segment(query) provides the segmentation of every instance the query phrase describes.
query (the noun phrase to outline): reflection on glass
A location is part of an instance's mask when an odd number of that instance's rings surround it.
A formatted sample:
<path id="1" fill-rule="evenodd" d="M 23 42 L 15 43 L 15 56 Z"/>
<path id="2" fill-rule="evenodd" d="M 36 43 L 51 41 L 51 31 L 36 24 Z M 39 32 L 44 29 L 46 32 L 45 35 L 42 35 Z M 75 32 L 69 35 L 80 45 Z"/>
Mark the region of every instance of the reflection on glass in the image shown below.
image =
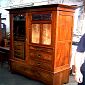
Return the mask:
<path id="1" fill-rule="evenodd" d="M 32 14 L 32 20 L 51 20 L 51 14 L 49 13 L 45 14 Z"/>
<path id="2" fill-rule="evenodd" d="M 40 24 L 32 24 L 32 43 L 39 43 L 40 31 Z"/>
<path id="3" fill-rule="evenodd" d="M 24 61 L 25 57 L 23 56 L 25 56 L 24 52 L 25 54 L 25 48 L 24 44 L 25 46 L 24 42 L 19 41 L 15 41 L 14 44 L 14 56 L 17 58 L 23 59 Z"/>
<path id="4" fill-rule="evenodd" d="M 25 26 L 26 20 L 24 15 L 20 14 L 18 15 L 14 15 L 13 20 L 13 32 L 14 44 L 13 42 L 14 46 L 14 57 L 21 59 L 23 59 L 24 61 L 25 57 L 25 43 L 24 45 L 25 39 L 25 34 L 26 36 L 25 31 Z"/>
<path id="5" fill-rule="evenodd" d="M 51 24 L 43 24 L 43 28 L 42 37 L 42 44 L 50 45 L 51 43 Z"/>
<path id="6" fill-rule="evenodd" d="M 14 30 L 13 28 L 14 41 L 15 40 L 25 40 L 25 16 L 23 15 L 18 15 L 14 16 L 13 25 Z"/>

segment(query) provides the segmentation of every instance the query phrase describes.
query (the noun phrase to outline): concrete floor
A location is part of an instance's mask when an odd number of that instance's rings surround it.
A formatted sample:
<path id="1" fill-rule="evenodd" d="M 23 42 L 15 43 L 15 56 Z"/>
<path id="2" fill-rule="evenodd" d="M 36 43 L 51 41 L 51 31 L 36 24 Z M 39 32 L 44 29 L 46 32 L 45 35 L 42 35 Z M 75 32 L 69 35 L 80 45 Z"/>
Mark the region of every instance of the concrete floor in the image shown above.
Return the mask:
<path id="1" fill-rule="evenodd" d="M 74 79 L 74 76 L 70 75 L 69 83 L 67 84 L 63 84 L 66 85 L 77 85 L 77 84 Z"/>
<path id="2" fill-rule="evenodd" d="M 1 67 L 0 65 L 0 85 L 46 85 L 38 81 L 32 80 L 21 75 L 16 74 L 12 74 L 9 70 L 8 68 L 8 64 L 5 64 Z M 73 76 L 71 74 L 70 76 L 69 83 L 67 84 L 63 84 L 66 85 L 77 85 L 77 83 L 75 81 Z"/>

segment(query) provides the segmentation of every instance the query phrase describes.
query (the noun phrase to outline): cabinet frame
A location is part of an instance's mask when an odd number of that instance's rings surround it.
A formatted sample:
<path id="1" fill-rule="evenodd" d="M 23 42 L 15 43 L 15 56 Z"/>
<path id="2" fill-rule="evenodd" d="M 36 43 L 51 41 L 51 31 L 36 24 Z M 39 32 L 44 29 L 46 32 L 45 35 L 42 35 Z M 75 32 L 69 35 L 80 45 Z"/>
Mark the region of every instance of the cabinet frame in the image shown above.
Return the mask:
<path id="1" fill-rule="evenodd" d="M 33 79 L 41 81 L 46 84 L 49 85 L 63 85 L 64 83 L 68 83 L 69 79 L 70 64 L 71 52 L 72 39 L 73 25 L 74 13 L 76 8 L 75 6 L 71 6 L 60 4 L 53 4 L 49 5 L 35 6 L 29 7 L 15 8 L 11 9 L 7 9 L 10 13 L 10 43 L 11 41 L 10 48 L 11 53 L 10 58 L 10 70 L 16 72 L 20 73 Z M 13 38 L 13 15 L 19 14 L 17 13 L 21 14 L 25 14 L 26 20 L 25 28 L 26 32 L 25 49 L 25 53 L 26 57 L 25 60 L 20 59 L 16 58 L 14 58 L 14 52 L 13 54 L 14 49 Z M 42 44 L 42 38 L 43 24 L 51 24 L 51 45 L 46 45 Z M 40 24 L 40 31 L 39 42 L 41 43 L 32 43 L 32 24 Z M 52 17 L 51 18 L 49 17 L 48 16 L 48 15 Z M 33 16 L 33 14 L 37 14 L 35 15 Z M 33 19 L 31 18 L 33 17 Z M 39 18 L 36 18 L 37 17 Z"/>

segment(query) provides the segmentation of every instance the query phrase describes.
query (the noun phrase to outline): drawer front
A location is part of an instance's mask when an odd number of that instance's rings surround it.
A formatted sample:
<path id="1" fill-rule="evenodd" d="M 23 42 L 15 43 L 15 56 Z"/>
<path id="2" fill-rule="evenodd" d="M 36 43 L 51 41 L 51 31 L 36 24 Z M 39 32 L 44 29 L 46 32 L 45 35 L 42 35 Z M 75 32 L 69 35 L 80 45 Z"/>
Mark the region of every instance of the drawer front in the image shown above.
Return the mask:
<path id="1" fill-rule="evenodd" d="M 31 70 L 33 74 L 38 80 L 43 81 L 43 82 L 49 84 L 47 85 L 52 85 L 53 81 L 52 77 L 53 79 L 53 74 L 51 72 L 45 71 L 41 69 L 33 67 L 32 68 Z"/>
<path id="2" fill-rule="evenodd" d="M 28 65 L 30 66 L 28 66 L 20 62 L 12 61 L 11 62 L 11 67 L 12 69 L 10 70 L 17 72 L 18 72 L 27 76 L 33 78 L 37 80 L 43 81 L 45 83 L 49 83 L 47 84 L 52 85 L 53 81 L 53 74 L 50 72 L 36 67 L 32 66 Z"/>
<path id="3" fill-rule="evenodd" d="M 35 46 L 29 46 L 29 48 L 30 50 L 41 51 L 45 52 L 50 53 L 52 54 L 53 50 L 52 48 L 48 48 Z"/>
<path id="4" fill-rule="evenodd" d="M 39 60 L 31 59 L 29 60 L 30 64 L 30 65 L 40 68 L 42 68 L 46 70 L 52 70 L 52 63 L 50 62 L 41 61 Z"/>
<path id="5" fill-rule="evenodd" d="M 38 59 L 41 60 L 39 59 L 47 61 L 52 61 L 52 54 L 41 51 L 30 50 L 29 55 L 30 57 L 34 59 L 35 58 L 36 59 Z"/>
<path id="6" fill-rule="evenodd" d="M 40 60 L 41 59 L 47 61 L 52 61 L 53 49 L 49 48 L 42 47 L 36 46 L 29 46 L 29 56 L 34 59 L 35 58 L 39 59 Z"/>

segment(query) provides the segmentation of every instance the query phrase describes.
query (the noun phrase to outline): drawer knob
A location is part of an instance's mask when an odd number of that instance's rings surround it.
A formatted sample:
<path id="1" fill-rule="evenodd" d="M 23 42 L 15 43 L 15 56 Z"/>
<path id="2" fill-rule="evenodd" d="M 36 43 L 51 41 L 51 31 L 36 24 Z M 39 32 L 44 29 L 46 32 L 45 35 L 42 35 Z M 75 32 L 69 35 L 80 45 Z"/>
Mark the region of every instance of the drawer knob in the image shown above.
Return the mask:
<path id="1" fill-rule="evenodd" d="M 40 66 L 40 63 L 38 61 L 37 65 Z"/>
<path id="2" fill-rule="evenodd" d="M 40 58 L 42 56 L 39 54 L 36 56 Z"/>

